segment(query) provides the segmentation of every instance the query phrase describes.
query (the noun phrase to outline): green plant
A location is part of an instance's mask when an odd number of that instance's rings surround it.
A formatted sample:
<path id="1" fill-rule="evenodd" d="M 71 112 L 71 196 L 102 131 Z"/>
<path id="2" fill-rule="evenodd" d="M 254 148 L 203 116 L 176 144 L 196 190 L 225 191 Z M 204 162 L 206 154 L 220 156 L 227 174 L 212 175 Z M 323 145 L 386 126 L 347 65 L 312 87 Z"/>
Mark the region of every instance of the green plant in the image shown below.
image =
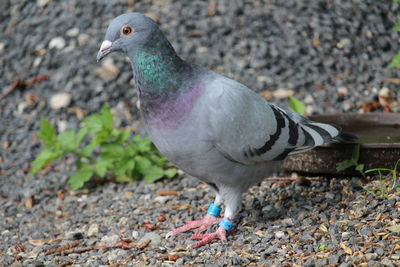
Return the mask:
<path id="1" fill-rule="evenodd" d="M 400 65 L 400 51 L 397 52 L 397 53 L 392 59 L 388 67 L 390 68 L 395 67 L 399 67 Z M 400 31 L 400 20 L 398 20 L 393 28 L 395 30 Z M 395 2 L 400 3 L 400 0 L 392 0 Z"/>
<path id="2" fill-rule="evenodd" d="M 304 103 L 293 96 L 289 96 L 289 100 L 290 108 L 293 112 L 296 112 L 300 114 L 300 115 L 304 115 L 306 110 L 306 107 Z"/>
<path id="3" fill-rule="evenodd" d="M 151 183 L 163 177 L 173 178 L 176 174 L 176 169 L 169 164 L 164 156 L 161 156 L 149 138 L 138 136 L 130 137 L 132 132 L 125 130 L 120 130 L 113 128 L 113 116 L 108 107 L 104 106 L 99 113 L 87 117 L 83 119 L 83 127 L 76 132 L 72 130 L 64 131 L 57 135 L 55 130 L 47 119 L 42 117 L 40 121 L 40 129 L 37 134 L 45 147 L 32 163 L 32 167 L 31 174 L 34 175 L 47 165 L 58 159 L 64 158 L 68 155 L 73 155 L 76 160 L 76 172 L 70 176 L 68 182 L 72 189 L 79 189 L 95 175 L 104 178 L 108 172 L 113 175 L 118 182 L 127 182 L 136 179 L 142 179 L 147 183 Z"/>
<path id="4" fill-rule="evenodd" d="M 352 155 L 351 159 L 342 161 L 343 162 L 337 163 L 336 171 L 340 172 L 352 167 L 356 168 L 354 169 L 360 172 L 362 176 L 365 176 L 364 168 L 364 164 L 361 164 L 357 161 L 359 161 L 360 151 L 360 144 L 356 144 L 353 149 Z"/>
<path id="5" fill-rule="evenodd" d="M 365 171 L 366 175 L 368 173 L 378 172 L 379 178 L 379 184 L 378 191 L 380 192 L 380 196 L 383 197 L 387 197 L 389 193 L 398 188 L 400 188 L 400 185 L 397 180 L 398 180 L 398 172 L 397 168 L 400 161 L 400 158 L 396 163 L 393 169 L 385 168 L 377 168 L 369 169 Z M 391 185 L 387 186 L 384 181 L 383 177 L 382 172 L 387 172 L 387 175 L 391 175 L 392 180 Z M 370 192 L 373 190 L 369 190 Z"/>

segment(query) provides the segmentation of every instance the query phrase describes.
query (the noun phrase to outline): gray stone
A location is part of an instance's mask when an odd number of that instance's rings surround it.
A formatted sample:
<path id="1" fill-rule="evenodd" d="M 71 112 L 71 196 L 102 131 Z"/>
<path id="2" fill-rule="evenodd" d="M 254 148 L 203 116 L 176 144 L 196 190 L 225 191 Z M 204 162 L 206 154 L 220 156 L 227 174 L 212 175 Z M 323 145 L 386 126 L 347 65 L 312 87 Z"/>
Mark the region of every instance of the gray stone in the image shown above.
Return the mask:
<path id="1" fill-rule="evenodd" d="M 115 244 L 116 242 L 120 240 L 119 236 L 117 235 L 109 235 L 107 236 L 103 236 L 105 237 L 101 238 L 101 243 L 109 245 Z"/>
<path id="2" fill-rule="evenodd" d="M 151 247 L 155 248 L 160 246 L 161 242 L 161 237 L 157 234 L 153 232 L 148 232 L 150 233 L 147 233 L 136 243 L 139 244 L 143 243 L 149 240 L 151 240 L 149 247 Z"/>

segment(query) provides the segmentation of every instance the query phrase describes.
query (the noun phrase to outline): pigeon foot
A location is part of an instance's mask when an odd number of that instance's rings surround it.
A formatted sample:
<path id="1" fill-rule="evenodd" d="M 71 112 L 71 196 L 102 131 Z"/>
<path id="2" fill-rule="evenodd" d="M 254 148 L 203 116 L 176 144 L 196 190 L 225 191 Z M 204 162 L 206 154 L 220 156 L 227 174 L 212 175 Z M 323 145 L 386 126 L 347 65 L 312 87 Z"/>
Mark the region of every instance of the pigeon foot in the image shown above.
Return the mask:
<path id="1" fill-rule="evenodd" d="M 186 224 L 178 228 L 174 229 L 167 233 L 166 238 L 172 237 L 180 233 L 182 233 L 190 230 L 195 229 L 195 235 L 201 233 L 214 224 L 219 222 L 221 219 L 220 217 L 216 217 L 209 214 L 207 214 L 202 220 L 198 220 L 190 221 L 186 222 Z"/>
<path id="2" fill-rule="evenodd" d="M 202 239 L 191 246 L 193 247 L 191 248 L 197 248 L 199 247 L 207 244 L 214 240 L 218 239 L 222 241 L 223 243 L 226 242 L 226 236 L 227 232 L 223 227 L 219 227 L 216 232 L 208 234 L 192 234 L 194 235 L 190 238 L 192 239 Z"/>

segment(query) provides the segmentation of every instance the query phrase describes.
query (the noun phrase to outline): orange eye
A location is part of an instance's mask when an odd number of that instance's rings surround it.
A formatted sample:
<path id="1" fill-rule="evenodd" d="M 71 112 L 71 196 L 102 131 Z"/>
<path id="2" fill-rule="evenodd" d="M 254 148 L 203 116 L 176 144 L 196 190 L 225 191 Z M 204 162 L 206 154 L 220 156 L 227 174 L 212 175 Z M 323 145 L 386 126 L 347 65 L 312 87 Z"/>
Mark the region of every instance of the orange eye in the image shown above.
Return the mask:
<path id="1" fill-rule="evenodd" d="M 133 28 L 130 26 L 126 25 L 122 27 L 121 30 L 121 35 L 125 36 L 129 35 L 133 33 Z"/>

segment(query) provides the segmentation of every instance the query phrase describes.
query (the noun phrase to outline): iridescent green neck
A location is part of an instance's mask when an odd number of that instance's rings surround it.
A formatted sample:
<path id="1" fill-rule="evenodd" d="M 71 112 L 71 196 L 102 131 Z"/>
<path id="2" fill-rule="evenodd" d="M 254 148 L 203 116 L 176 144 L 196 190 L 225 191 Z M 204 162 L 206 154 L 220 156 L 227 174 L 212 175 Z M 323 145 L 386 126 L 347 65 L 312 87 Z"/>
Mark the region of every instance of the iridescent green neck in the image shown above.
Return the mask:
<path id="1" fill-rule="evenodd" d="M 182 87 L 183 77 L 186 75 L 180 75 L 187 70 L 187 64 L 177 56 L 175 52 L 169 44 L 163 47 L 153 47 L 141 50 L 132 56 L 132 66 L 137 85 L 141 94 L 146 95 L 164 95 L 177 92 Z"/>

